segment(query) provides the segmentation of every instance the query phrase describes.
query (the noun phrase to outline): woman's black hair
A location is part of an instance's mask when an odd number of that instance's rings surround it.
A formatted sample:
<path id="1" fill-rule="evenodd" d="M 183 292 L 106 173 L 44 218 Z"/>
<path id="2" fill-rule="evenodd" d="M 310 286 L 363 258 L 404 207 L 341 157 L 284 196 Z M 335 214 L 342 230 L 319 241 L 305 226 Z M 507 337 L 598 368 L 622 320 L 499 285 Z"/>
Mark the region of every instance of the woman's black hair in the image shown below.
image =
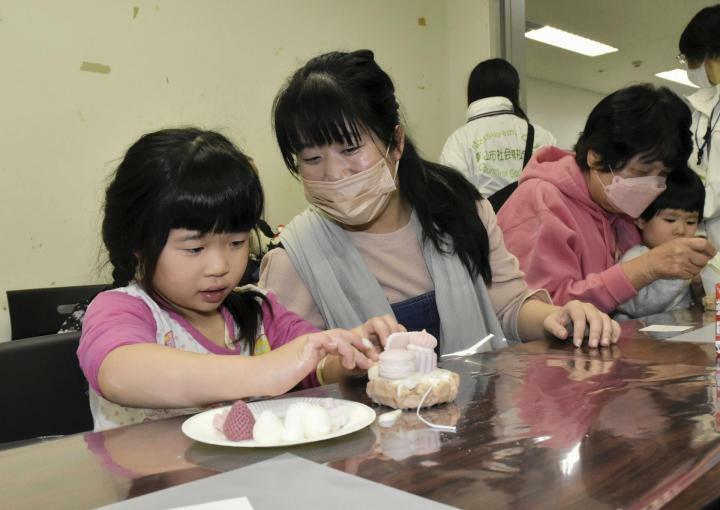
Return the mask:
<path id="1" fill-rule="evenodd" d="M 312 59 L 294 73 L 276 97 L 273 108 L 275 133 L 285 163 L 291 172 L 298 174 L 296 154 L 305 147 L 326 145 L 336 143 L 356 145 L 362 131 L 367 130 L 376 140 L 393 147 L 397 146 L 396 129 L 401 123 L 398 104 L 392 79 L 376 64 L 371 50 L 359 50 L 350 53 L 331 52 Z M 406 137 L 398 172 L 400 193 L 414 209 L 421 224 L 425 240 L 430 240 L 438 250 L 458 256 L 474 279 L 481 275 L 486 284 L 491 284 L 491 270 L 489 260 L 489 242 L 487 232 L 478 216 L 477 202 L 483 198 L 476 189 L 460 172 L 422 159 L 410 139 Z"/>
<path id="2" fill-rule="evenodd" d="M 697 174 L 686 166 L 684 169 L 677 169 L 668 176 L 666 190 L 654 200 L 648 208 L 641 214 L 641 218 L 649 222 L 656 214 L 665 209 L 671 209 L 680 210 L 691 213 L 698 212 L 698 222 L 703 219 L 703 213 L 705 198 L 705 188 L 701 180 Z"/>
<path id="3" fill-rule="evenodd" d="M 702 9 L 690 21 L 682 33 L 679 42 L 679 47 L 680 53 L 684 55 L 689 62 L 694 63 L 702 63 L 705 58 L 715 58 L 720 57 L 720 4 L 716 4 Z"/>
<path id="4" fill-rule="evenodd" d="M 670 170 L 685 167 L 692 150 L 692 143 L 690 131 L 691 115 L 689 108 L 675 93 L 664 87 L 656 88 L 649 84 L 640 84 L 621 89 L 609 95 L 600 101 L 591 112 L 575 147 L 575 156 L 577 164 L 584 170 L 589 170 L 587 155 L 591 149 L 601 158 L 597 165 L 604 171 L 621 168 L 638 155 L 644 163 L 661 162 Z"/>
<path id="5" fill-rule="evenodd" d="M 470 75 L 467 88 L 467 96 L 468 104 L 487 97 L 504 97 L 511 101 L 516 115 L 527 120 L 527 116 L 520 106 L 519 101 L 520 81 L 518 72 L 510 63 L 503 59 L 495 58 L 481 62 L 475 66 Z"/>
<path id="6" fill-rule="evenodd" d="M 246 232 L 252 229 L 262 215 L 264 198 L 260 182 L 247 157 L 220 133 L 191 128 L 161 130 L 144 135 L 129 148 L 106 190 L 102 236 L 112 268 L 113 287 L 123 287 L 135 280 L 163 306 L 164 301 L 153 288 L 152 282 L 158 259 L 167 241 L 171 229 L 179 228 L 208 233 Z M 252 352 L 260 325 L 262 294 L 250 290 L 231 292 L 224 303 L 232 314 L 240 331 L 240 338 L 246 342 Z"/>

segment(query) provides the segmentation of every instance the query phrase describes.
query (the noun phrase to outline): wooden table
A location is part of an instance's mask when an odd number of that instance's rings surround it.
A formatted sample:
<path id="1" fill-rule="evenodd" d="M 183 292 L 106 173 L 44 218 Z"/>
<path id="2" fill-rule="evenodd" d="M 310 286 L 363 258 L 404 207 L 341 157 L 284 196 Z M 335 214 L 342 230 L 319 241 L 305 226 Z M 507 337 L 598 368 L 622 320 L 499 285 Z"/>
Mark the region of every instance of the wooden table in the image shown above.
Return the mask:
<path id="1" fill-rule="evenodd" d="M 86 433 L 0 451 L 0 491 L 3 509 L 50 508 L 89 509 L 258 462 L 286 451 L 355 475 L 461 508 L 563 508 L 598 509 L 663 507 L 673 509 L 698 508 L 720 497 L 720 449 L 715 354 L 712 344 L 664 342 L 637 331 L 645 323 L 633 321 L 624 324 L 620 344 L 608 350 L 575 349 L 560 342 L 537 341 L 494 352 L 442 362 L 445 367 L 461 373 L 461 389 L 457 402 L 424 412 L 432 422 L 457 425 L 457 434 L 429 430 L 409 412 L 391 429 L 373 426 L 351 435 L 303 446 L 266 450 L 217 447 L 193 442 L 180 432 L 183 417 L 121 428 L 101 433 Z M 363 383 L 312 389 L 301 394 L 312 396 L 335 396 L 366 402 Z M 696 327 L 715 317 L 695 311 L 655 316 L 651 322 L 691 324 Z"/>

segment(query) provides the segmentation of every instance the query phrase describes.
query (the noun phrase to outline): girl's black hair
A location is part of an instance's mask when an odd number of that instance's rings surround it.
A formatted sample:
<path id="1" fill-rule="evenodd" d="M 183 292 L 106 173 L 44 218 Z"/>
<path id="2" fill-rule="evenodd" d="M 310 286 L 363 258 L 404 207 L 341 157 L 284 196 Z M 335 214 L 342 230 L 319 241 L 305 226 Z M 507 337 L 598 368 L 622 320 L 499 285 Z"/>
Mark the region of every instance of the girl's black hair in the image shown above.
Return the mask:
<path id="1" fill-rule="evenodd" d="M 698 222 L 702 221 L 705 198 L 705 188 L 701 180 L 696 173 L 689 168 L 685 167 L 684 169 L 677 169 L 668 176 L 666 190 L 654 200 L 648 208 L 641 214 L 641 218 L 649 222 L 656 214 L 665 209 L 673 209 L 680 210 L 691 213 L 698 212 Z"/>
<path id="2" fill-rule="evenodd" d="M 716 4 L 702 9 L 694 16 L 683 31 L 679 41 L 679 49 L 689 62 L 696 63 L 702 63 L 705 58 L 715 58 L 720 57 L 720 4 Z"/>
<path id="3" fill-rule="evenodd" d="M 247 157 L 225 137 L 219 133 L 192 128 L 163 129 L 144 135 L 129 148 L 106 190 L 102 236 L 112 267 L 113 287 L 124 287 L 135 279 L 152 297 L 159 298 L 152 284 L 157 262 L 172 229 L 179 228 L 208 233 L 246 232 L 253 228 L 262 215 L 264 198 L 259 179 Z M 240 331 L 240 339 L 244 340 L 253 352 L 255 338 L 260 328 L 262 294 L 251 290 L 232 292 L 223 303 L 232 314 Z"/>
<path id="4" fill-rule="evenodd" d="M 392 79 L 376 64 L 371 50 L 359 50 L 350 53 L 332 52 L 313 58 L 292 75 L 275 99 L 273 108 L 275 133 L 285 164 L 291 172 L 298 174 L 296 154 L 305 147 L 327 145 L 333 143 L 357 145 L 362 130 L 367 130 L 378 141 L 389 144 L 390 148 L 397 147 L 396 128 L 401 123 L 398 104 Z M 424 238 L 431 241 L 438 250 L 458 256 L 474 279 L 480 275 L 489 286 L 492 280 L 489 259 L 489 242 L 487 232 L 478 216 L 477 203 L 482 197 L 474 186 L 458 171 L 422 159 L 411 140 L 406 136 L 398 172 L 400 193 L 414 209 L 422 226 Z"/>
<path id="5" fill-rule="evenodd" d="M 496 58 L 479 62 L 471 72 L 468 82 L 467 93 L 468 104 L 480 99 L 491 97 L 505 97 L 511 101 L 516 115 L 526 120 L 527 116 L 520 106 L 519 101 L 520 81 L 518 72 L 510 63 L 503 59 Z"/>
<path id="6" fill-rule="evenodd" d="M 692 151 L 692 143 L 690 130 L 691 120 L 690 110 L 682 99 L 665 87 L 656 88 L 649 84 L 640 84 L 621 89 L 607 96 L 598 103 L 589 115 L 584 129 L 575 146 L 575 156 L 577 164 L 584 170 L 589 170 L 587 159 L 588 152 L 592 150 L 600 156 L 599 166 L 605 171 L 624 167 L 633 157 L 640 156 L 644 163 L 661 162 L 671 171 L 677 168 L 684 168 Z"/>

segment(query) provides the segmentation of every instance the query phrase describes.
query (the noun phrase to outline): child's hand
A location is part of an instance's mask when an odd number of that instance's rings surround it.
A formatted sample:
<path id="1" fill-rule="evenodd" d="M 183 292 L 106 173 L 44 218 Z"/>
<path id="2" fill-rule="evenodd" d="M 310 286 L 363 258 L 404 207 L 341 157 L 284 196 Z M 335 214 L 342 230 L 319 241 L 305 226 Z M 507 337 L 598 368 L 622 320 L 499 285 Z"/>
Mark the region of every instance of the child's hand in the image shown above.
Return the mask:
<path id="1" fill-rule="evenodd" d="M 356 327 L 352 331 L 360 336 L 369 340 L 380 350 L 384 347 L 387 341 L 387 337 L 391 334 L 397 332 L 406 332 L 406 328 L 398 323 L 392 315 L 387 314 L 379 317 L 373 317 L 360 326 Z"/>
<path id="2" fill-rule="evenodd" d="M 299 354 L 301 363 L 310 365 L 314 367 L 328 354 L 337 354 L 342 366 L 348 370 L 359 368 L 366 370 L 378 359 L 378 354 L 371 343 L 363 340 L 362 336 L 356 332 L 340 329 L 334 329 L 327 331 L 309 334 L 306 338 L 305 343 Z"/>
<path id="3" fill-rule="evenodd" d="M 612 343 L 616 343 L 620 334 L 620 325 L 606 314 L 600 311 L 593 304 L 572 300 L 562 307 L 556 307 L 556 311 L 549 314 L 545 319 L 543 325 L 546 331 L 563 340 L 568 338 L 571 330 L 573 343 L 577 348 L 581 345 L 587 327 L 589 324 L 588 343 L 591 348 L 595 348 L 599 346 L 608 346 Z"/>

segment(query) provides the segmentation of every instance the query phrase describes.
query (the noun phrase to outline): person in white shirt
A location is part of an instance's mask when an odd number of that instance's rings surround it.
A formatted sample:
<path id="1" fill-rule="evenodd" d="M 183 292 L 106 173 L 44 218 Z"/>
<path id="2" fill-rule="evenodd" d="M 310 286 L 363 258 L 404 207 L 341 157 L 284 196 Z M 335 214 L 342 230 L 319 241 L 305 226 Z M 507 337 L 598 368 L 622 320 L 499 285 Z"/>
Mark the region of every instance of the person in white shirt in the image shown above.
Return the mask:
<path id="1" fill-rule="evenodd" d="M 720 4 L 701 9 L 687 25 L 680 38 L 678 58 L 686 67 L 689 80 L 700 89 L 687 98 L 693 112 L 691 131 L 693 139 L 693 151 L 687 164 L 698 174 L 705 184 L 706 196 L 704 209 L 705 225 L 709 241 L 716 246 L 720 246 Z"/>
<path id="2" fill-rule="evenodd" d="M 519 76 L 515 68 L 507 61 L 495 58 L 481 62 L 472 70 L 468 83 L 467 96 L 468 102 L 467 123 L 453 132 L 447 140 L 440 156 L 441 163 L 461 171 L 476 187 L 484 197 L 489 197 L 506 186 L 517 181 L 524 166 L 526 142 L 530 124 L 526 115 L 519 105 Z M 533 152 L 541 146 L 557 144 L 554 135 L 534 123 Z"/>

